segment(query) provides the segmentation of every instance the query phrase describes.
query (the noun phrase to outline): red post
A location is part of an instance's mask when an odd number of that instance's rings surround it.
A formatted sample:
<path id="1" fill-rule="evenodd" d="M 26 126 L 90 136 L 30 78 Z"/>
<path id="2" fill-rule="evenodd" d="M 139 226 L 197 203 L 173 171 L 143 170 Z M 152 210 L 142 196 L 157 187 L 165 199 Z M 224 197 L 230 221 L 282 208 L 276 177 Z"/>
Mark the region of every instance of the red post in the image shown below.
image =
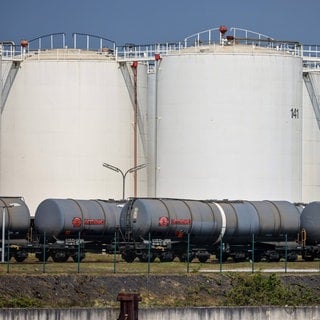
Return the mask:
<path id="1" fill-rule="evenodd" d="M 116 320 L 138 320 L 138 302 L 142 300 L 139 293 L 132 293 L 120 292 L 117 297 L 117 301 L 120 301 L 120 311 L 119 318 Z"/>

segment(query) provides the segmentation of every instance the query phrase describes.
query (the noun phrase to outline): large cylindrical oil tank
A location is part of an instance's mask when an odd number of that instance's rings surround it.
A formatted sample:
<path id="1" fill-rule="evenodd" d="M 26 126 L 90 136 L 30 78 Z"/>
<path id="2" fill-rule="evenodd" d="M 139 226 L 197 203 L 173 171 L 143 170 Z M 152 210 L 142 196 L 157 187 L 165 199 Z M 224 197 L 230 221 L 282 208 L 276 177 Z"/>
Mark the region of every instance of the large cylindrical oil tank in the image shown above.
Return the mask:
<path id="1" fill-rule="evenodd" d="M 5 227 L 6 233 L 10 230 L 10 236 L 13 240 L 13 238 L 20 238 L 25 239 L 30 227 L 30 213 L 29 209 L 27 205 L 22 197 L 0 197 L 0 208 L 1 212 L 0 219 L 0 233 L 2 236 L 3 220 L 3 214 L 5 215 L 4 220 L 5 218 Z"/>
<path id="2" fill-rule="evenodd" d="M 122 207 L 121 203 L 112 201 L 92 200 L 57 199 L 45 199 L 37 208 L 35 216 L 35 227 L 40 234 L 46 234 L 47 237 L 54 237 L 61 240 L 70 237 L 78 237 L 79 235 L 86 240 L 97 240 L 110 241 L 114 236 L 116 229 L 119 225 L 120 212 Z"/>
<path id="3" fill-rule="evenodd" d="M 134 156 L 134 109 L 129 94 L 126 81 L 130 81 L 130 64 L 125 76 L 114 57 L 100 52 L 74 49 L 32 51 L 20 64 L 1 115 L 0 150 L 0 194 L 23 194 L 33 216 L 41 200 L 48 198 L 66 198 L 89 199 L 87 198 L 118 199 L 122 198 L 122 178 L 120 174 L 102 166 L 103 161 L 125 171 L 135 165 Z M 133 174 L 127 174 L 125 197 L 134 195 L 133 189 Z M 145 180 L 146 170 L 138 170 L 138 195 L 144 195 L 140 178 Z M 139 148 L 137 164 L 145 163 L 143 154 Z M 144 85 L 138 66 L 138 86 Z"/>
<path id="4" fill-rule="evenodd" d="M 320 202 L 314 202 L 307 204 L 306 206 L 303 210 L 301 214 L 301 228 L 305 230 L 305 232 L 307 244 L 319 244 L 320 242 L 320 234 L 319 230 L 320 222 Z"/>
<path id="5" fill-rule="evenodd" d="M 148 238 L 149 234 L 154 238 L 175 238 L 186 239 L 187 234 L 190 234 L 190 241 L 194 243 L 216 244 L 221 240 L 230 244 L 250 243 L 254 234 L 256 241 L 284 241 L 287 236 L 287 240 L 295 240 L 300 228 L 300 210 L 294 205 L 285 201 L 241 201 L 227 202 L 168 199 L 134 199 L 127 204 L 122 211 L 120 218 L 120 223 L 121 227 L 124 232 L 129 229 L 134 239 Z"/>
<path id="6" fill-rule="evenodd" d="M 292 53 L 271 48 L 238 44 L 221 46 L 216 44 L 205 46 L 197 46 L 164 56 L 158 66 L 156 77 L 155 123 L 156 133 L 154 139 L 157 149 L 154 156 L 155 177 L 151 177 L 155 184 L 154 190 L 150 190 L 150 196 L 207 199 L 213 194 L 220 199 L 244 199 L 261 200 L 266 199 L 296 201 L 301 201 L 302 153 L 302 121 L 301 117 L 302 97 L 302 57 Z"/>

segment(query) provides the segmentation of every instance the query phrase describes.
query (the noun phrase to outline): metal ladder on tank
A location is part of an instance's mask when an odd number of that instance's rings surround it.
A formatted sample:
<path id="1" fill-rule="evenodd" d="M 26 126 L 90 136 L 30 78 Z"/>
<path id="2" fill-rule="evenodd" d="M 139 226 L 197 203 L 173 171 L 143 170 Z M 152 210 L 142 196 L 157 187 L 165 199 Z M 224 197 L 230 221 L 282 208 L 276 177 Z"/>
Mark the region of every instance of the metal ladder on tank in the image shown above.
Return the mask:
<path id="1" fill-rule="evenodd" d="M 12 86 L 15 78 L 20 67 L 21 60 L 11 61 L 9 71 L 0 82 L 1 85 L 0 90 L 1 88 L 0 99 L 0 107 L 1 113 L 3 112 L 5 104 Z M 0 72 L 2 68 L 2 59 L 0 56 L 0 62 L 1 66 L 0 67 Z M 1 72 L 0 75 L 2 77 Z"/>
<path id="2" fill-rule="evenodd" d="M 304 72 L 303 73 L 303 78 L 312 103 L 313 108 L 318 126 L 318 127 L 320 131 L 320 95 L 315 93 L 318 92 L 316 91 L 320 92 L 320 84 L 318 87 L 314 78 L 314 74 L 316 74 L 320 75 L 320 71 L 306 71 Z"/>
<path id="3" fill-rule="evenodd" d="M 120 69 L 124 79 L 129 95 L 131 103 L 134 109 L 135 100 L 134 85 L 133 74 L 130 70 L 128 66 L 131 63 L 127 62 L 120 62 Z M 142 142 L 143 151 L 145 154 L 146 150 L 146 138 L 141 111 L 139 105 L 139 101 L 137 101 L 137 122 L 140 133 L 141 140 Z"/>

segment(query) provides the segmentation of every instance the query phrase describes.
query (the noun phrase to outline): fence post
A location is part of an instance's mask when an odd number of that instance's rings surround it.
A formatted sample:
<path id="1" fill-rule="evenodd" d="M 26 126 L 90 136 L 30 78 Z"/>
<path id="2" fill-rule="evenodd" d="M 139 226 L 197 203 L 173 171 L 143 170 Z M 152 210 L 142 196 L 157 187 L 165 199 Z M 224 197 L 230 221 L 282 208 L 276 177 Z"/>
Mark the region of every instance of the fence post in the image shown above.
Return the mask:
<path id="1" fill-rule="evenodd" d="M 117 246 L 117 230 L 115 231 L 114 240 L 114 256 L 113 260 L 114 268 L 114 274 L 116 274 L 116 264 L 117 260 L 116 262 Z"/>
<path id="2" fill-rule="evenodd" d="M 254 266 L 255 258 L 254 254 L 255 246 L 254 248 L 255 242 L 254 234 L 252 234 L 252 273 L 254 273 Z"/>
<path id="3" fill-rule="evenodd" d="M 78 267 L 77 272 L 80 273 L 80 268 L 81 254 L 80 241 L 80 237 L 81 235 L 79 230 L 78 235 L 78 241 L 77 260 Z"/>
<path id="4" fill-rule="evenodd" d="M 190 233 L 188 233 L 187 236 L 187 273 L 189 273 L 190 265 Z"/>
<path id="5" fill-rule="evenodd" d="M 287 273 L 288 256 L 288 245 L 287 232 L 285 235 L 285 273 Z"/>
<path id="6" fill-rule="evenodd" d="M 220 273 L 222 273 L 222 263 L 223 251 L 222 253 L 223 248 L 222 237 L 220 240 L 220 244 L 219 259 L 220 269 Z"/>
<path id="7" fill-rule="evenodd" d="M 43 273 L 47 272 L 46 271 L 46 232 L 44 232 L 43 248 Z"/>
<path id="8" fill-rule="evenodd" d="M 8 240 L 7 253 L 8 257 L 7 255 L 7 273 L 11 272 L 10 271 L 10 230 L 8 230 L 8 237 L 7 241 Z"/>
<path id="9" fill-rule="evenodd" d="M 148 238 L 148 274 L 150 274 L 150 270 L 151 254 L 151 235 L 149 231 Z"/>

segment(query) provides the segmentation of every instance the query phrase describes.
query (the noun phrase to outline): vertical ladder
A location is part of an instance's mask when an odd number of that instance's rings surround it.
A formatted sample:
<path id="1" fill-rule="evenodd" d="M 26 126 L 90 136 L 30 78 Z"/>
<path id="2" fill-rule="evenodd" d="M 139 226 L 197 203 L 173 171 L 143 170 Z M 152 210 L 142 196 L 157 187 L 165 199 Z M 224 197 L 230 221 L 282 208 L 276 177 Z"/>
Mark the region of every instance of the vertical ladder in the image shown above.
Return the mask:
<path id="1" fill-rule="evenodd" d="M 135 101 L 134 85 L 133 78 L 133 74 L 128 67 L 128 62 L 120 62 L 120 69 L 122 73 L 129 95 L 133 107 L 134 109 Z M 147 151 L 146 144 L 146 139 L 143 121 L 140 108 L 139 107 L 139 102 L 137 102 L 137 122 L 140 134 L 144 154 L 146 154 L 146 149 Z"/>
<path id="2" fill-rule="evenodd" d="M 314 77 L 315 72 L 310 71 L 308 72 L 304 72 L 303 74 L 303 78 L 306 85 L 313 108 L 318 127 L 320 131 L 320 96 L 319 98 L 320 90 L 320 86 L 316 87 L 316 81 Z M 319 72 L 316 73 L 320 76 Z M 316 93 L 319 92 L 319 94 Z"/>
<path id="3" fill-rule="evenodd" d="M 14 61 L 10 62 L 10 69 L 8 73 L 3 76 L 2 73 L 2 60 L 0 57 L 0 62 L 1 66 L 0 69 L 1 83 L 0 81 L 1 86 L 0 103 L 1 113 L 3 112 L 5 104 L 12 86 L 15 78 L 20 67 L 20 65 L 21 61 Z"/>

